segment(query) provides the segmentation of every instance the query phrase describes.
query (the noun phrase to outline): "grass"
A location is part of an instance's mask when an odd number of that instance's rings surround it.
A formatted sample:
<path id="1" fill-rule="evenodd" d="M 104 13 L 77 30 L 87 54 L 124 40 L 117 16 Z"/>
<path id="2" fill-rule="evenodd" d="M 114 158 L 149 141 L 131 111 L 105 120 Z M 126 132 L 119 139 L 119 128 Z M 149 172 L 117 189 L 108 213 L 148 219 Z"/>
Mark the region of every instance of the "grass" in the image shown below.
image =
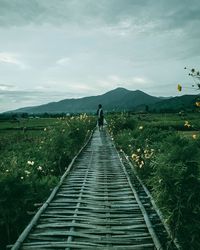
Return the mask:
<path id="1" fill-rule="evenodd" d="M 12 244 L 16 239 L 25 226 L 31 218 L 30 214 L 34 214 L 36 211 L 34 204 L 43 202 L 49 195 L 53 187 L 57 184 L 60 177 L 63 174 L 72 158 L 74 157 L 90 134 L 95 124 L 94 118 L 83 115 L 74 117 L 46 118 L 22 119 L 18 122 L 11 120 L 0 122 L 0 212 L 0 249 L 5 249 L 6 244 Z"/>
<path id="2" fill-rule="evenodd" d="M 200 249 L 200 198 L 199 194 L 200 182 L 200 124 L 199 113 L 194 113 L 188 114 L 183 117 L 176 114 L 156 114 L 130 115 L 126 114 L 110 117 L 108 121 L 109 125 L 109 132 L 114 139 L 119 149 L 123 149 L 133 162 L 136 170 L 151 191 L 153 196 L 164 215 L 167 222 L 174 236 L 177 237 L 184 250 L 188 249 L 193 250 Z"/>
<path id="3" fill-rule="evenodd" d="M 192 140 L 194 136 L 195 134 L 196 136 L 196 138 L 199 139 L 200 137 L 200 131 L 178 131 L 178 134 L 182 137 L 187 138 Z"/>
<path id="4" fill-rule="evenodd" d="M 20 118 L 17 120 L 1 120 L 0 123 L 0 131 L 2 130 L 17 129 L 21 129 L 23 130 L 24 128 L 29 129 L 42 129 L 49 126 L 51 127 L 58 126 L 60 119 L 54 118 Z"/>

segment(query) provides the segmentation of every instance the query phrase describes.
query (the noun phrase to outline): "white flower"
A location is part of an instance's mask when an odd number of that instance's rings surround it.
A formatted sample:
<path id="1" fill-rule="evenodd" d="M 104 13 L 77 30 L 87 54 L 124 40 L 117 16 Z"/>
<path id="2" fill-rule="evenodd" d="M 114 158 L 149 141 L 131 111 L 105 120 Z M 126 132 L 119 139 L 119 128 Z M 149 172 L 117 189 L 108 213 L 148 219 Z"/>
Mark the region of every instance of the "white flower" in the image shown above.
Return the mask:
<path id="1" fill-rule="evenodd" d="M 139 148 L 138 147 L 137 152 L 140 152 L 142 150 Z"/>
<path id="2" fill-rule="evenodd" d="M 143 128 L 143 126 L 140 126 L 139 129 L 142 130 Z"/>
<path id="3" fill-rule="evenodd" d="M 24 178 L 22 175 L 21 177 L 22 181 Z"/>
<path id="4" fill-rule="evenodd" d="M 6 171 L 7 172 L 9 172 L 8 168 Z"/>
<path id="5" fill-rule="evenodd" d="M 33 165 L 32 166 L 34 165 L 34 161 L 27 161 L 28 166 L 29 165 Z"/>
<path id="6" fill-rule="evenodd" d="M 42 167 L 40 166 L 38 166 L 37 170 L 42 171 Z"/>
<path id="7" fill-rule="evenodd" d="M 44 128 L 44 131 L 47 131 L 47 128 Z"/>
<path id="8" fill-rule="evenodd" d="M 25 172 L 25 174 L 29 175 L 31 172 L 27 170 L 23 171 Z"/>

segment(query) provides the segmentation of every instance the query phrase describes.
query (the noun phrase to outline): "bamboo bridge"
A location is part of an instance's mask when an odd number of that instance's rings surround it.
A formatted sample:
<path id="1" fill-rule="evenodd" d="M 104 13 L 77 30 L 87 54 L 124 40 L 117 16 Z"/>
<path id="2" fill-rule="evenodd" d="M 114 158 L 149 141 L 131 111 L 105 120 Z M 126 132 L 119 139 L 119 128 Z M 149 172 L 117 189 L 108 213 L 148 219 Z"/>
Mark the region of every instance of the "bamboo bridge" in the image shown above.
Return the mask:
<path id="1" fill-rule="evenodd" d="M 100 131 L 96 129 L 89 140 L 73 160 L 57 186 L 53 191 L 48 199 L 38 211 L 11 249 L 14 250 L 20 249 L 25 250 L 45 250 L 96 249 L 112 250 L 117 249 L 122 250 L 135 249 L 139 250 L 146 249 L 177 249 L 177 245 L 171 240 L 168 228 L 163 224 L 162 217 L 151 196 L 134 171 L 130 162 L 127 158 L 124 153 L 117 151 L 114 144 L 106 130 Z"/>

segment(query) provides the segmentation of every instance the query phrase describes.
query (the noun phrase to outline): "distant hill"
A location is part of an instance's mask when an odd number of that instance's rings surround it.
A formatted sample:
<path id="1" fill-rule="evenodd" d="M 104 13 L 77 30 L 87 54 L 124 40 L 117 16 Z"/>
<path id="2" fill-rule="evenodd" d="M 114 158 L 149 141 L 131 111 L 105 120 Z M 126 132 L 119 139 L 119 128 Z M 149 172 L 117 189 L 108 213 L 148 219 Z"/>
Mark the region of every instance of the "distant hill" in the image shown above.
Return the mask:
<path id="1" fill-rule="evenodd" d="M 61 112 L 68 113 L 91 112 L 96 112 L 98 104 L 102 103 L 104 110 L 109 111 L 115 111 L 132 110 L 136 107 L 144 104 L 147 105 L 153 104 L 161 100 L 160 98 L 151 96 L 139 90 L 133 91 L 128 90 L 124 88 L 118 88 L 101 95 L 81 98 L 75 99 L 65 99 L 57 102 L 53 102 L 46 104 L 38 106 L 21 108 L 12 112 L 21 112 L 19 113 L 25 112 L 34 114 L 35 113 L 63 113 Z"/>
<path id="2" fill-rule="evenodd" d="M 151 111 L 161 112 L 164 111 L 178 111 L 188 109 L 194 109 L 194 102 L 198 95 L 186 95 L 178 97 L 157 97 L 151 96 L 139 90 L 133 91 L 128 90 L 124 88 L 118 88 L 101 95 L 74 99 L 65 99 L 57 102 L 53 102 L 46 104 L 38 106 L 21 108 L 11 112 L 20 113 L 38 114 L 43 113 L 77 113 L 86 112 L 95 113 L 97 109 L 98 104 L 102 104 L 105 111 L 144 111 L 148 105 L 148 110 Z"/>
<path id="3" fill-rule="evenodd" d="M 184 96 L 175 97 L 168 99 L 163 100 L 159 102 L 155 103 L 149 106 L 150 110 L 155 111 L 159 111 L 157 112 L 164 111 L 173 111 L 188 110 L 186 109 L 192 110 L 196 108 L 195 105 L 195 100 L 200 96 L 198 95 L 182 95 Z"/>

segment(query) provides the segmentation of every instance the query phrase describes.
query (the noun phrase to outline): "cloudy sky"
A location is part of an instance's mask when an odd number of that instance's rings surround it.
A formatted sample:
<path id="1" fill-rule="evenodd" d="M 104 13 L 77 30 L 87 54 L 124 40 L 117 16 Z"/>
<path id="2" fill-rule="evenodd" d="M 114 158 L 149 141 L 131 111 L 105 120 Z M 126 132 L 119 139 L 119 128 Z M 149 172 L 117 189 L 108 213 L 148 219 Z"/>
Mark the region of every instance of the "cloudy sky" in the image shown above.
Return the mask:
<path id="1" fill-rule="evenodd" d="M 0 0 L 0 112 L 20 107 L 36 105 L 72 97 L 80 97 L 101 94 L 117 87 L 123 87 L 133 90 L 139 89 L 151 95 L 160 96 L 172 96 L 179 95 L 176 89 L 179 82 L 184 86 L 191 86 L 192 82 L 183 67 L 200 69 L 200 0 L 194 0 L 54 0 Z M 195 94 L 194 89 L 184 88 L 182 94 Z"/>

